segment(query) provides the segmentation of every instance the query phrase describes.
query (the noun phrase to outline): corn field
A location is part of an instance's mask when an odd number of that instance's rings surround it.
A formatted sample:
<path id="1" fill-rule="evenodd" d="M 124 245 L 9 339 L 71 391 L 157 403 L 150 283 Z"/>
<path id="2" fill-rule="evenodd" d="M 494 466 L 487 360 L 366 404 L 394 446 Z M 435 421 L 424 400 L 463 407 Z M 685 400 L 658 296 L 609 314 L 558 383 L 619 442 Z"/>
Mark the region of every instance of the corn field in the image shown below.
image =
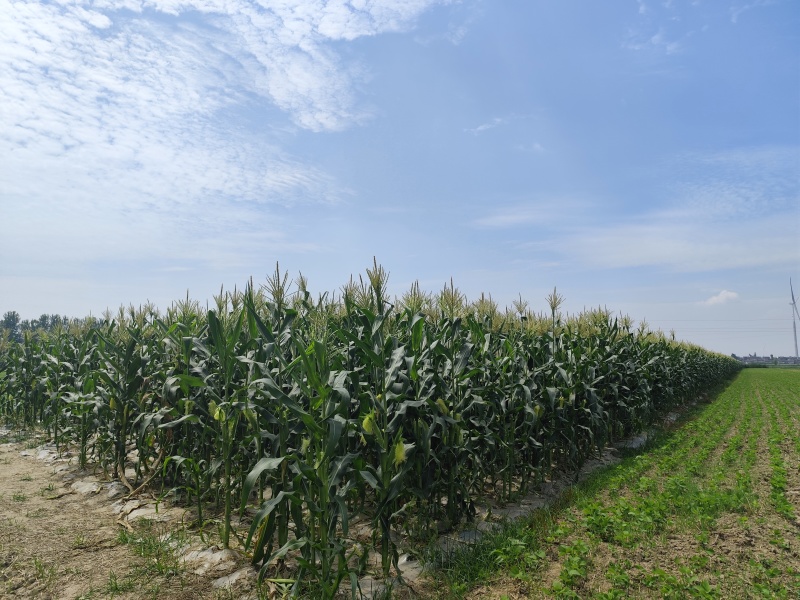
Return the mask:
<path id="1" fill-rule="evenodd" d="M 0 341 L 0 418 L 15 427 L 43 426 L 58 448 L 74 450 L 81 466 L 94 465 L 135 492 L 145 486 L 174 494 L 196 510 L 197 524 L 218 521 L 222 544 L 229 547 L 237 515 L 250 525 L 243 543 L 263 578 L 290 581 L 297 593 L 314 588 L 317 597 L 333 598 L 344 585 L 356 596 L 358 576 L 367 567 L 367 545 L 379 555 L 383 577 L 397 569 L 396 531 L 423 542 L 472 518 L 477 501 L 509 502 L 537 487 L 556 470 L 574 471 L 608 444 L 642 430 L 651 420 L 732 376 L 740 367 L 735 360 L 668 339 L 599 308 L 565 319 L 558 310 L 563 299 L 553 290 L 546 313 L 533 314 L 522 299 L 502 313 L 489 297 L 470 304 L 452 283 L 436 295 L 421 292 L 418 285 L 393 303 L 386 296 L 387 273 L 376 263 L 365 278 L 342 287 L 339 300 L 325 295 L 313 300 L 301 275 L 292 294 L 287 276 L 277 270 L 259 290 L 251 284 L 242 292 L 222 292 L 207 310 L 187 298 L 161 314 L 152 307 L 123 310 L 101 319 L 37 334 L 27 331 L 22 342 Z M 356 520 L 372 522 L 370 544 L 357 544 L 350 525 Z"/>

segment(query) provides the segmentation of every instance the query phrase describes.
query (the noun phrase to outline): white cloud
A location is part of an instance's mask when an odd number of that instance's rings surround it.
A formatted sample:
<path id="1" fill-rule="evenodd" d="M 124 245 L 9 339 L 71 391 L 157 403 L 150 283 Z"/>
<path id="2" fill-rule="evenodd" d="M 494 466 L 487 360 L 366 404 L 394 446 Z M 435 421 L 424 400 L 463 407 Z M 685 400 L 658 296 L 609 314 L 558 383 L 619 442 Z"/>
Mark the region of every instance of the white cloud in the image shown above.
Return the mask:
<path id="1" fill-rule="evenodd" d="M 778 215 L 738 222 L 721 222 L 706 218 L 703 214 L 681 211 L 652 213 L 616 224 L 605 219 L 590 227 L 571 228 L 558 237 L 557 248 L 576 262 L 601 268 L 661 267 L 680 272 L 701 272 L 723 269 L 790 266 L 796 264 L 798 247 L 798 227 L 791 214 Z"/>
<path id="2" fill-rule="evenodd" d="M 0 237 L 0 255 L 9 256 L 36 239 L 52 261 L 90 261 L 102 256 L 110 260 L 135 254 L 143 259 L 160 258 L 170 251 L 177 261 L 213 255 L 220 264 L 233 259 L 233 246 L 255 253 L 277 247 L 303 252 L 315 244 L 295 241 L 281 216 L 284 208 L 307 203 L 337 203 L 350 194 L 326 173 L 289 155 L 282 147 L 286 121 L 311 131 L 336 131 L 370 117 L 354 90 L 364 71 L 344 61 L 334 48 L 349 40 L 407 28 L 437 0 L 366 0 L 253 2 L 242 0 L 63 0 L 52 2 L 0 0 L 0 208 L 9 233 Z M 3 269 L 32 269 L 39 257 L 31 256 Z M 268 118 L 247 116 L 272 111 Z M 244 232 L 231 240 L 233 229 Z"/>
<path id="3" fill-rule="evenodd" d="M 491 214 L 475 220 L 474 224 L 480 227 L 493 228 L 505 228 L 518 226 L 540 222 L 547 220 L 545 214 L 534 207 L 519 207 L 496 210 Z"/>
<path id="4" fill-rule="evenodd" d="M 693 21 L 685 18 L 686 2 L 676 3 L 670 0 L 662 2 L 645 4 L 642 0 L 637 0 L 638 6 L 638 14 L 628 28 L 621 46 L 629 50 L 639 51 L 656 57 L 676 55 L 683 52 L 689 46 L 689 41 L 696 32 L 692 29 L 688 29 L 685 23 Z M 725 18 L 723 9 L 720 18 Z"/>
<path id="5" fill-rule="evenodd" d="M 654 47 L 662 49 L 666 55 L 671 55 L 680 52 L 683 46 L 680 41 L 668 39 L 667 35 L 663 29 L 661 29 L 650 38 L 650 42 Z"/>
<path id="6" fill-rule="evenodd" d="M 476 136 L 492 129 L 522 120 L 527 120 L 533 118 L 533 114 L 511 114 L 500 117 L 494 117 L 487 121 L 473 128 L 464 128 L 463 131 Z"/>
<path id="7" fill-rule="evenodd" d="M 702 304 L 709 306 L 724 304 L 729 302 L 738 299 L 739 294 L 735 292 L 726 290 L 722 290 L 722 291 L 715 295 L 703 301 Z"/>
<path id="8" fill-rule="evenodd" d="M 742 4 L 735 4 L 730 7 L 730 19 L 732 23 L 736 24 L 741 14 L 752 9 L 760 8 L 775 4 L 775 0 L 757 0 L 753 2 Z"/>
<path id="9" fill-rule="evenodd" d="M 667 190 L 666 206 L 627 216 L 614 216 L 600 201 L 571 204 L 555 201 L 499 209 L 475 222 L 482 227 L 508 228 L 547 222 L 552 239 L 543 242 L 566 262 L 604 269 L 655 267 L 677 272 L 705 272 L 720 269 L 778 268 L 795 267 L 800 253 L 800 197 L 796 182 L 796 160 L 800 149 L 795 147 L 741 149 L 721 154 L 687 156 L 670 166 L 670 172 L 663 175 L 676 180 L 673 189 Z M 542 229 L 531 229 L 531 234 L 541 241 Z M 518 243 L 519 250 L 526 250 L 527 239 Z"/>
<path id="10" fill-rule="evenodd" d="M 74 6 L 63 7 L 31 3 L 0 11 L 11 18 L 0 27 L 0 103 L 2 114 L 0 145 L 7 159 L 0 177 L 7 191 L 43 197 L 55 187 L 74 202 L 98 185 L 115 189 L 108 197 L 113 203 L 138 202 L 145 198 L 163 195 L 178 203 L 221 194 L 254 201 L 291 188 L 307 191 L 324 175 L 285 156 L 276 146 L 259 141 L 245 132 L 227 129 L 226 112 L 245 101 L 248 90 L 238 88 L 252 65 L 234 58 L 232 48 L 222 51 L 230 41 L 226 32 L 186 22 L 173 27 L 156 20 L 135 20 L 113 24 L 113 31 L 101 35 L 93 29 L 98 15 Z"/>
<path id="11" fill-rule="evenodd" d="M 526 225 L 547 223 L 552 224 L 564 223 L 564 214 L 581 214 L 586 209 L 582 202 L 571 199 L 548 199 L 497 208 L 473 221 L 472 225 L 483 228 L 501 229 L 519 227 Z"/>
<path id="12" fill-rule="evenodd" d="M 70 85 L 76 101 L 103 101 L 114 107 L 123 100 L 149 105 L 146 114 L 166 115 L 158 109 L 176 110 L 181 114 L 207 114 L 225 104 L 241 102 L 243 92 L 263 97 L 290 114 L 298 125 L 316 131 L 341 129 L 369 114 L 358 105 L 351 87 L 362 73 L 344 63 L 328 43 L 404 29 L 437 0 L 356 2 L 289 1 L 266 4 L 246 1 L 146 1 L 123 4 L 77 0 L 56 5 L 30 1 L 1 0 L 3 31 L 0 38 L 4 65 L 2 82 L 29 93 L 41 82 L 48 87 Z M 230 96 L 232 88 L 242 86 L 242 91 Z M 39 94 L 27 94 L 35 102 Z"/>
<path id="13" fill-rule="evenodd" d="M 537 154 L 541 154 L 545 152 L 544 146 L 538 142 L 534 142 L 527 144 L 518 144 L 515 148 L 520 151 L 525 152 L 532 152 Z"/>
<path id="14" fill-rule="evenodd" d="M 463 132 L 474 134 L 472 135 L 477 135 L 494 128 L 505 124 L 510 120 L 507 118 L 495 117 L 489 121 L 478 126 L 474 128 L 465 128 Z"/>
<path id="15" fill-rule="evenodd" d="M 796 171 L 800 153 L 800 146 L 772 146 L 757 148 L 747 148 L 712 154 L 688 154 L 679 158 L 672 167 L 676 172 L 676 184 L 672 191 L 677 210 L 688 211 L 688 218 L 699 218 L 705 221 L 723 222 L 746 219 L 758 220 L 778 214 L 784 215 L 796 224 L 800 218 L 800 190 L 797 184 Z"/>
<path id="16" fill-rule="evenodd" d="M 684 43 L 686 36 L 676 37 L 666 31 L 663 27 L 659 27 L 655 32 L 651 32 L 651 28 L 633 28 L 628 30 L 626 37 L 622 45 L 625 49 L 637 51 L 648 51 L 669 56 L 680 53 L 684 50 Z"/>

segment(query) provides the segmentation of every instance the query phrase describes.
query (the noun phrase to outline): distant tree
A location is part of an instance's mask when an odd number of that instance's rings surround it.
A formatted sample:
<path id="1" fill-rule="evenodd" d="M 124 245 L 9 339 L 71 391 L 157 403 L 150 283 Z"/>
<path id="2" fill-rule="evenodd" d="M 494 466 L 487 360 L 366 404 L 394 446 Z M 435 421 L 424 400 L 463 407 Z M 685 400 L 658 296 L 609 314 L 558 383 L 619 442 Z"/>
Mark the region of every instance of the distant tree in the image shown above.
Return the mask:
<path id="1" fill-rule="evenodd" d="M 9 311 L 4 314 L 0 323 L 0 340 L 21 342 L 25 333 L 35 337 L 45 333 L 49 333 L 60 330 L 64 330 L 74 327 L 80 329 L 86 329 L 99 326 L 99 322 L 93 317 L 71 319 L 65 315 L 51 314 L 42 314 L 39 318 L 22 320 L 16 311 Z"/>
<path id="2" fill-rule="evenodd" d="M 6 332 L 9 339 L 16 341 L 21 341 L 20 316 L 16 311 L 7 311 L 4 315 L 0 325 Z"/>

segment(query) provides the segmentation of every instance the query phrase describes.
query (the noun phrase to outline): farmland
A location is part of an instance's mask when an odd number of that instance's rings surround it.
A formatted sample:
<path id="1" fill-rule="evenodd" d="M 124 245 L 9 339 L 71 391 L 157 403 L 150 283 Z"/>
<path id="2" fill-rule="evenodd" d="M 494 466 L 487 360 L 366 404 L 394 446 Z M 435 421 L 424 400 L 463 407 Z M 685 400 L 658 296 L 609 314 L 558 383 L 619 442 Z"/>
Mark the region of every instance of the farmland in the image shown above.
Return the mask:
<path id="1" fill-rule="evenodd" d="M 345 588 L 356 594 L 364 573 L 388 580 L 398 572 L 400 546 L 423 548 L 443 532 L 454 531 L 476 518 L 476 506 L 511 504 L 559 472 L 576 472 L 602 449 L 651 425 L 657 419 L 729 380 L 740 369 L 735 360 L 671 340 L 599 309 L 564 318 L 558 310 L 562 300 L 554 289 L 546 312 L 534 315 L 522 300 L 504 314 L 487 298 L 470 304 L 452 284 L 434 297 L 414 288 L 393 304 L 386 298 L 386 274 L 376 263 L 365 280 L 343 287 L 341 300 L 311 299 L 302 280 L 291 296 L 278 269 L 263 288 L 221 294 L 207 311 L 187 299 L 162 314 L 151 308 L 123 310 L 102 320 L 6 342 L 0 355 L 0 416 L 15 429 L 42 428 L 58 452 L 71 451 L 76 465 L 123 484 L 129 497 L 147 493 L 191 509 L 187 530 L 213 536 L 221 547 L 239 549 L 259 570 L 260 577 L 300 595 L 331 599 Z M 602 502 L 578 508 L 573 520 L 549 536 L 568 559 L 575 553 L 576 575 L 552 580 L 549 591 L 566 594 L 587 579 L 592 536 L 627 549 L 641 542 L 641 523 L 629 524 L 626 515 L 643 511 L 655 525 L 643 535 L 654 535 L 671 514 L 693 515 L 691 506 L 675 507 L 661 499 L 659 450 L 669 454 L 672 442 L 628 467 L 641 475 L 637 494 L 663 504 L 641 510 L 635 502 L 607 513 Z M 700 449 L 675 456 L 672 467 L 692 465 L 701 473 L 736 419 L 761 423 L 770 444 L 761 449 L 742 432 L 741 451 L 725 455 L 746 473 L 745 456 L 770 455 L 772 502 L 788 521 L 796 513 L 789 491 L 796 476 L 777 436 L 798 416 L 792 403 L 763 400 L 766 415 L 743 401 L 733 413 L 729 403 L 713 403 L 720 422 L 707 426 Z M 695 497 L 692 478 L 673 481 L 688 502 Z M 623 503 L 628 484 L 614 480 L 608 483 Z M 745 475 L 732 496 L 750 499 Z"/>
<path id="2" fill-rule="evenodd" d="M 561 505 L 515 524 L 450 563 L 450 597 L 460 597 L 459 589 L 472 598 L 787 598 L 796 598 L 800 592 L 800 376 L 800 370 L 749 370 L 744 370 L 714 401 L 694 407 L 682 420 L 659 433 L 644 450 L 631 453 L 621 464 L 596 475 L 572 491 Z"/>

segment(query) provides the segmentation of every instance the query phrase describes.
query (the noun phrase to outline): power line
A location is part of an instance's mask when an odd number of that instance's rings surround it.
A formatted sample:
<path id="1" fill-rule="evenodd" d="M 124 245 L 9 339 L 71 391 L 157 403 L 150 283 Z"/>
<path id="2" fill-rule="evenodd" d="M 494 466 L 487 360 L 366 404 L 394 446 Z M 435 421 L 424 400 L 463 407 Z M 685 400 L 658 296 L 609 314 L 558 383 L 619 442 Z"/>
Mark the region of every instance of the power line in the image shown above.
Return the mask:
<path id="1" fill-rule="evenodd" d="M 788 319 L 780 318 L 760 318 L 756 319 L 643 319 L 649 322 L 749 322 L 772 321 L 788 321 Z"/>

